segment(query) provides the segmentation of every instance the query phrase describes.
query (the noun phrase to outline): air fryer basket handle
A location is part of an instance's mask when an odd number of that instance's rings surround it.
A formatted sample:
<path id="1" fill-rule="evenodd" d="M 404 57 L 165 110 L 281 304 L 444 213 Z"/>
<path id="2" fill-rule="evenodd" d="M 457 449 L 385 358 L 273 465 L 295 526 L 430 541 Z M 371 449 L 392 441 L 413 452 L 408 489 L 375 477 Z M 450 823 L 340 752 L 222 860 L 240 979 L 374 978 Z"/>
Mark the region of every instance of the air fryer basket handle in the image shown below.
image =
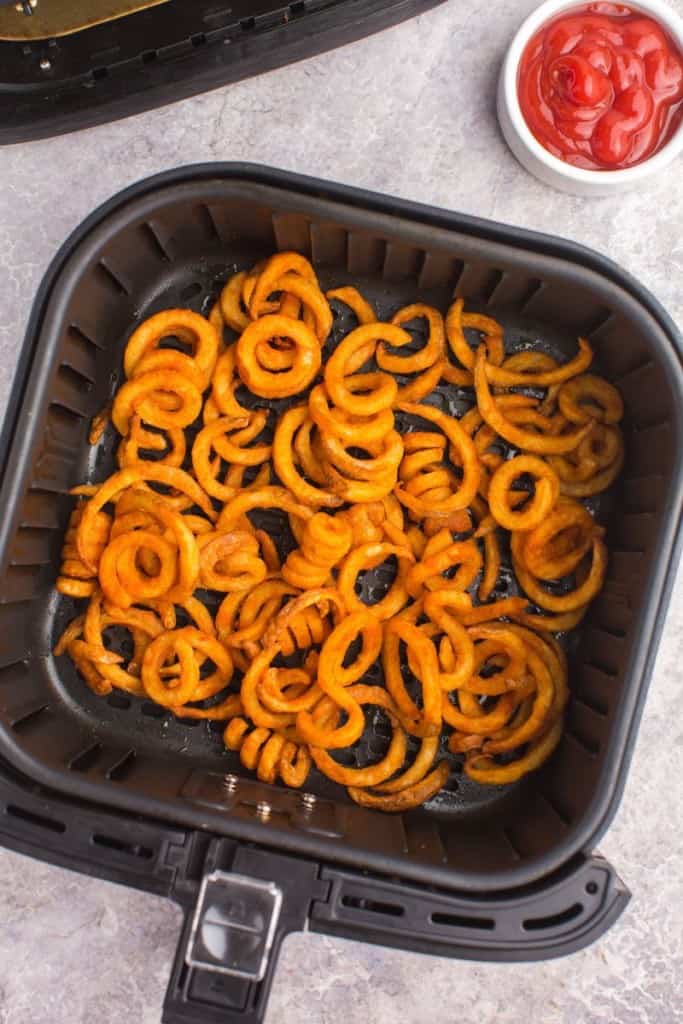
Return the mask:
<path id="1" fill-rule="evenodd" d="M 598 855 L 577 858 L 560 873 L 533 886 L 500 894 L 470 895 L 442 892 L 292 858 L 261 849 L 233 847 L 222 871 L 220 857 L 206 857 L 203 878 L 183 894 L 186 917 L 164 1007 L 164 1024 L 258 1024 L 263 1021 L 281 942 L 288 933 L 305 929 L 417 952 L 484 961 L 538 961 L 574 952 L 597 940 L 622 913 L 631 896 L 609 863 Z"/>
<path id="2" fill-rule="evenodd" d="M 333 869 L 322 869 L 321 878 L 332 884 L 328 900 L 313 905 L 310 925 L 312 930 L 430 954 L 485 961 L 536 961 L 562 956 L 584 948 L 604 934 L 625 909 L 631 895 L 610 864 L 599 855 L 576 858 L 565 870 L 532 886 L 502 894 L 462 895 L 431 891 Z"/>
<path id="3" fill-rule="evenodd" d="M 162 1021 L 166 1024 L 261 1024 L 265 1016 L 271 987 L 276 968 L 281 943 L 287 932 L 278 930 L 271 947 L 265 974 L 259 982 L 252 982 L 246 979 L 189 967 L 186 962 L 186 955 L 193 915 L 189 914 L 186 918 L 172 971 L 165 1001 Z"/>
<path id="4" fill-rule="evenodd" d="M 289 933 L 306 930 L 312 904 L 324 901 L 330 891 L 330 884 L 320 880 L 320 864 L 224 839 L 208 839 L 195 833 L 190 842 L 184 868 L 179 871 L 172 894 L 185 910 L 185 920 L 165 1000 L 163 1024 L 259 1024 L 263 1019 L 282 941 Z"/>

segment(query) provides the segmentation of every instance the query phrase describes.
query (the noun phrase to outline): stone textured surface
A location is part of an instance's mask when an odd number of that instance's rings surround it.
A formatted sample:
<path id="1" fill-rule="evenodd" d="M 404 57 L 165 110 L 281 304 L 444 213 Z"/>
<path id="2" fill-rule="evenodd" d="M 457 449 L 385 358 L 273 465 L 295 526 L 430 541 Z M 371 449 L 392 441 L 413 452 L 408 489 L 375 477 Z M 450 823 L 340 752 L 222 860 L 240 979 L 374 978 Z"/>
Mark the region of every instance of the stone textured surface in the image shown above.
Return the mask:
<path id="1" fill-rule="evenodd" d="M 527 175 L 513 160 L 499 134 L 494 115 L 495 76 L 507 41 L 535 0 L 452 0 L 437 10 L 396 29 L 325 56 L 137 118 L 67 137 L 0 150 L 0 408 L 5 402 L 33 294 L 56 247 L 94 206 L 137 178 L 182 163 L 205 160 L 251 160 L 350 183 L 570 237 L 608 253 L 656 293 L 679 323 L 683 321 L 683 196 L 680 164 L 630 196 L 588 201 L 552 192 Z M 683 1019 L 683 796 L 679 778 L 683 736 L 680 714 L 680 676 L 683 659 L 683 594 L 679 577 L 621 810 L 600 849 L 615 862 L 636 898 L 603 942 L 566 960 L 543 965 L 497 966 L 452 962 L 312 936 L 294 936 L 285 945 L 268 1015 L 269 1024 L 299 1019 L 326 1024 L 449 1022 L 569 1024 L 669 1024 Z M 156 1024 L 160 1019 L 162 997 L 179 926 L 178 910 L 164 901 L 0 852 L 0 1024 L 84 1024 L 95 1016 L 109 1024 Z"/>

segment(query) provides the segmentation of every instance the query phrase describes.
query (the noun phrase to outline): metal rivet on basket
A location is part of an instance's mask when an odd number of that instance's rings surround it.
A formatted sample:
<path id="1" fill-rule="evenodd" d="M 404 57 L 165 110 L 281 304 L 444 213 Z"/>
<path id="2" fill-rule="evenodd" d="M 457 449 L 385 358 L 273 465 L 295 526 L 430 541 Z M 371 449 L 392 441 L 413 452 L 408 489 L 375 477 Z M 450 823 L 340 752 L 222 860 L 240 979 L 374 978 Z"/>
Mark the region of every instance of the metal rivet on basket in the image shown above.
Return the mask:
<path id="1" fill-rule="evenodd" d="M 52 62 L 48 58 L 44 58 L 40 60 L 40 65 L 41 70 L 46 71 L 50 70 L 52 67 Z"/>
<path id="2" fill-rule="evenodd" d="M 29 15 L 31 15 L 38 5 L 38 0 L 19 0 L 19 2 L 15 3 L 15 10 L 19 13 L 23 13 Z"/>
<path id="3" fill-rule="evenodd" d="M 228 774 L 224 776 L 223 785 L 226 790 L 231 793 L 235 791 L 237 787 L 238 781 L 238 777 L 233 774 Z"/>
<path id="4" fill-rule="evenodd" d="M 258 803 L 256 810 L 259 817 L 266 819 L 270 816 L 271 812 L 271 806 L 267 802 L 263 801 Z"/>
<path id="5" fill-rule="evenodd" d="M 305 808 L 308 810 L 312 809 L 316 803 L 317 798 L 314 794 L 310 793 L 303 793 L 301 796 L 301 801 Z"/>

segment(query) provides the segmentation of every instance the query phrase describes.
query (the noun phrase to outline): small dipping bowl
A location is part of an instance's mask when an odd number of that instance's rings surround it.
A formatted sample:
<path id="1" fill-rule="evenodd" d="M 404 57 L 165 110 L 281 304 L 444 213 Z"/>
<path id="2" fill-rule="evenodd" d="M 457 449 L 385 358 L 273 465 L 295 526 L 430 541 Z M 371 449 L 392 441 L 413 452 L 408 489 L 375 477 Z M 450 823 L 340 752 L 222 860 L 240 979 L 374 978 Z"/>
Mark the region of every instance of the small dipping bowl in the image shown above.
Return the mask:
<path id="1" fill-rule="evenodd" d="M 631 167 L 613 170 L 593 170 L 576 167 L 553 155 L 537 140 L 527 124 L 520 105 L 518 90 L 518 71 L 527 46 L 536 33 L 560 14 L 587 6 L 579 0 L 545 0 L 524 22 L 514 37 L 504 60 L 499 80 L 497 100 L 498 117 L 504 137 L 513 153 L 524 168 L 546 184 L 562 191 L 582 196 L 604 196 L 635 189 L 646 179 L 658 173 L 672 163 L 683 151 L 683 119 L 679 124 L 672 137 L 650 157 Z M 662 0 L 637 0 L 636 4 L 625 0 L 625 5 L 636 13 L 641 13 L 656 20 L 683 52 L 683 19 Z"/>

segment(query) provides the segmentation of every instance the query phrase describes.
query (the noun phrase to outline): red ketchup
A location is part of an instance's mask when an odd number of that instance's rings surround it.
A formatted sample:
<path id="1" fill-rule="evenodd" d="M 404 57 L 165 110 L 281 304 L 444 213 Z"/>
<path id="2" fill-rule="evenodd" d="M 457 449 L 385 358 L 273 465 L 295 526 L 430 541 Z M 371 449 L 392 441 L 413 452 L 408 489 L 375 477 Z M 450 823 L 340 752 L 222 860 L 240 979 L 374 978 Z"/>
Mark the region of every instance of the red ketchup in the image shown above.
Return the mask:
<path id="1" fill-rule="evenodd" d="M 549 152 L 569 164 L 590 170 L 614 170 L 630 167 L 650 157 L 672 137 L 683 117 L 683 51 L 653 18 L 624 6 L 603 1 L 568 10 L 542 27 L 526 46 L 519 68 L 518 91 L 522 114 L 535 137 Z"/>

